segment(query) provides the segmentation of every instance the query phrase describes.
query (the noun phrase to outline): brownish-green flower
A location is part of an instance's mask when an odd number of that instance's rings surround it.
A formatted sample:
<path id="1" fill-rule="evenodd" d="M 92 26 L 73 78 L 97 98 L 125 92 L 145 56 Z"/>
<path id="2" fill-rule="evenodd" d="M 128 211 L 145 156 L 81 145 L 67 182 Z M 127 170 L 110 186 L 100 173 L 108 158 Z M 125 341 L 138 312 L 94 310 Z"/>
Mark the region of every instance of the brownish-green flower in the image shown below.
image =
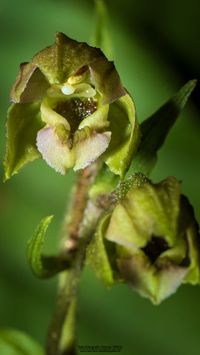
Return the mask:
<path id="1" fill-rule="evenodd" d="M 175 178 L 171 177 L 158 184 L 152 184 L 150 181 L 146 182 L 140 187 L 129 190 L 125 197 L 117 203 L 111 215 L 106 217 L 101 223 L 98 231 L 89 249 L 88 256 L 90 262 L 94 267 L 100 277 L 110 285 L 116 277 L 128 283 L 143 296 L 150 298 L 153 303 L 157 304 L 170 295 L 175 292 L 181 283 L 197 284 L 200 280 L 200 238 L 198 230 L 198 226 L 194 218 L 193 210 L 187 199 L 180 192 L 180 184 Z M 97 268 L 100 263 L 97 256 L 97 245 L 100 250 L 99 254 L 101 258 L 101 271 Z M 94 258 L 96 249 L 96 261 Z"/>
<path id="2" fill-rule="evenodd" d="M 136 123 L 134 105 L 132 100 L 122 85 L 118 74 L 113 63 L 108 61 L 100 49 L 91 47 L 85 43 L 79 43 L 61 33 L 57 33 L 55 44 L 46 48 L 34 56 L 31 62 L 22 64 L 17 78 L 11 90 L 11 99 L 13 103 L 9 109 L 8 114 L 7 135 L 8 139 L 5 163 L 5 178 L 8 178 L 17 172 L 24 164 L 41 156 L 48 164 L 61 174 L 65 174 L 70 167 L 76 170 L 85 168 L 101 156 L 114 173 L 123 176 L 129 166 L 133 154 L 137 146 L 138 136 L 138 127 Z"/>

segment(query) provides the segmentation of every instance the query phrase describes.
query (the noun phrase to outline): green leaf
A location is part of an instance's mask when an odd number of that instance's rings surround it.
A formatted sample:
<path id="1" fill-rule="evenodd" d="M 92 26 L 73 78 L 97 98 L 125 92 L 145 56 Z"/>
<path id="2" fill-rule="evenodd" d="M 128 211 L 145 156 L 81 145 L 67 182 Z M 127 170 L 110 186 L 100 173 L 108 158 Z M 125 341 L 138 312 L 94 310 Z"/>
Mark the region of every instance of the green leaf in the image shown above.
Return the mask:
<path id="1" fill-rule="evenodd" d="M 27 252 L 28 256 L 28 260 L 33 273 L 39 278 L 46 278 L 51 277 L 60 272 L 70 267 L 70 261 L 66 258 L 64 259 L 60 257 L 52 256 L 46 256 L 42 255 L 42 248 L 44 244 L 45 237 L 47 229 L 52 220 L 53 216 L 48 216 L 43 218 L 37 228 L 33 236 L 28 243 L 28 248 Z"/>
<path id="2" fill-rule="evenodd" d="M 132 164 L 131 173 L 140 171 L 147 175 L 150 173 L 156 163 L 157 157 L 157 152 L 163 144 L 168 133 L 186 104 L 190 96 L 196 85 L 196 80 L 191 80 L 184 85 L 177 94 L 168 101 L 157 111 L 150 117 L 143 122 L 140 127 L 141 129 L 142 137 L 138 151 L 134 159 Z"/>
<path id="3" fill-rule="evenodd" d="M 24 333 L 21 332 L 13 329 L 0 329 L 0 354 L 3 355 L 44 355 L 44 352 L 39 344 L 34 340 L 30 337 Z"/>
<path id="4" fill-rule="evenodd" d="M 96 274 L 97 277 L 103 281 L 106 286 L 110 286 L 112 285 L 114 281 L 112 268 L 108 257 L 105 243 L 108 241 L 105 241 L 104 236 L 110 218 L 110 214 L 106 214 L 101 220 L 99 224 L 96 232 L 94 236 L 87 249 L 87 256 L 86 261 L 93 269 Z"/>
<path id="5" fill-rule="evenodd" d="M 93 38 L 92 39 L 92 44 L 96 47 L 101 48 L 101 49 L 109 60 L 113 60 L 113 49 L 112 42 L 110 36 L 108 25 L 109 24 L 108 17 L 107 9 L 104 1 L 102 0 L 96 0 L 95 4 L 96 6 L 96 26 Z"/>
<path id="6" fill-rule="evenodd" d="M 139 133 L 139 127 L 136 120 L 134 103 L 130 96 L 127 94 L 122 97 L 112 104 L 111 104 L 108 118 L 110 121 L 110 129 L 112 133 L 110 145 L 105 154 L 106 163 L 114 174 L 120 175 L 121 178 L 123 178 L 129 168 L 129 167 L 139 143 L 140 134 Z"/>
<path id="7" fill-rule="evenodd" d="M 38 151 L 36 147 L 36 137 L 38 130 L 42 128 L 43 124 L 41 121 L 39 113 L 39 103 L 37 102 L 35 103 L 17 104 L 11 105 L 8 111 L 7 134 L 7 142 L 6 155 L 4 163 L 5 171 L 5 180 L 9 179 L 12 175 L 16 174 L 24 165 L 40 157 L 40 153 Z"/>

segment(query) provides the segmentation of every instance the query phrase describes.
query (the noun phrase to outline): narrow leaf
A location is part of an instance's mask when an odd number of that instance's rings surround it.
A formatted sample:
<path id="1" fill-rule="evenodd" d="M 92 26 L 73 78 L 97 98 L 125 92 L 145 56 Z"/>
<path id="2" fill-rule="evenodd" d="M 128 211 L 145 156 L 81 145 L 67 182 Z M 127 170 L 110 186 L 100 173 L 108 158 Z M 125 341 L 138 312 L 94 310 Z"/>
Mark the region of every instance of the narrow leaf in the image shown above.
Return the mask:
<path id="1" fill-rule="evenodd" d="M 196 85 L 196 80 L 191 80 L 184 85 L 177 94 L 168 101 L 157 111 L 150 117 L 143 122 L 140 127 L 141 129 L 142 137 L 138 151 L 133 161 L 132 166 L 131 173 L 140 171 L 146 175 L 148 175 L 153 168 L 156 162 L 157 158 L 157 152 L 163 144 L 171 128 L 176 121 L 177 118 L 185 106 L 190 96 Z"/>
<path id="2" fill-rule="evenodd" d="M 24 333 L 21 332 L 13 329 L 0 329 L 0 354 L 5 355 L 44 355 L 44 353 L 40 345 L 34 340 L 30 337 Z"/>
<path id="3" fill-rule="evenodd" d="M 47 229 L 52 220 L 53 216 L 49 216 L 42 219 L 35 232 L 33 236 L 28 243 L 28 260 L 33 273 L 39 278 L 46 278 L 51 277 L 69 267 L 70 263 L 69 260 L 64 259 L 56 256 L 46 256 L 42 255 L 42 250 L 44 242 Z"/>
<path id="4" fill-rule="evenodd" d="M 104 1 L 102 0 L 96 0 L 96 25 L 94 37 L 92 39 L 92 44 L 96 47 L 101 48 L 101 49 L 109 60 L 113 60 L 113 49 L 112 42 L 110 36 L 108 25 L 109 22 L 108 19 L 107 9 Z"/>

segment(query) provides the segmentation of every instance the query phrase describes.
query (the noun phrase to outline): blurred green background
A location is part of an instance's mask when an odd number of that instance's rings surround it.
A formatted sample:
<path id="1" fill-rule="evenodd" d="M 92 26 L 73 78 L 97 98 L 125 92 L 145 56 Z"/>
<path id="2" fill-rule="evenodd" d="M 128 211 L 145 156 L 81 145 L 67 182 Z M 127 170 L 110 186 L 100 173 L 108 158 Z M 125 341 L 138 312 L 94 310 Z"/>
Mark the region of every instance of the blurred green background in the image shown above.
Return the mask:
<path id="1" fill-rule="evenodd" d="M 127 0 L 121 1 L 111 0 L 107 1 L 110 14 L 110 28 L 114 44 L 116 64 L 124 84 L 134 97 L 137 109 L 138 119 L 142 121 L 175 92 L 186 81 L 199 76 L 200 68 L 200 31 L 199 22 L 200 8 L 199 1 L 192 0 L 188 1 L 173 0 L 148 2 L 144 0 Z M 74 175 L 70 172 L 65 178 L 57 174 L 41 161 L 36 161 L 23 169 L 21 173 L 5 184 L 0 183 L 0 262 L 0 326 L 8 326 L 17 328 L 26 332 L 44 344 L 46 331 L 54 305 L 56 290 L 56 278 L 49 281 L 39 281 L 32 276 L 26 261 L 26 244 L 35 227 L 42 217 L 51 214 L 55 214 L 55 219 L 48 232 L 48 240 L 45 246 L 47 252 L 55 252 L 61 223 Z M 122 345 L 122 354 L 151 355 L 197 355 L 200 350 L 200 287 L 184 286 L 173 296 L 157 307 L 151 305 L 149 301 L 141 298 L 126 286 L 118 285 L 109 290 L 105 289 L 95 277 L 91 270 L 85 269 L 81 282 L 78 330 L 78 345 Z M 5 146 L 5 129 L 6 111 L 9 104 L 9 90 L 18 70 L 19 62 L 28 61 L 38 50 L 53 42 L 55 32 L 60 30 L 76 40 L 88 41 L 94 28 L 94 15 L 93 0 L 0 0 L 1 74 L 0 78 L 1 136 L 0 158 L 2 162 Z M 171 132 L 166 144 L 159 154 L 160 159 L 152 177 L 157 181 L 171 174 L 183 181 L 183 190 L 195 207 L 196 217 L 200 222 L 200 197 L 199 192 L 200 170 L 199 160 L 200 152 L 199 136 L 200 132 L 200 113 L 199 91 L 197 87 L 192 99 Z M 3 175 L 1 163 L 1 182 Z"/>

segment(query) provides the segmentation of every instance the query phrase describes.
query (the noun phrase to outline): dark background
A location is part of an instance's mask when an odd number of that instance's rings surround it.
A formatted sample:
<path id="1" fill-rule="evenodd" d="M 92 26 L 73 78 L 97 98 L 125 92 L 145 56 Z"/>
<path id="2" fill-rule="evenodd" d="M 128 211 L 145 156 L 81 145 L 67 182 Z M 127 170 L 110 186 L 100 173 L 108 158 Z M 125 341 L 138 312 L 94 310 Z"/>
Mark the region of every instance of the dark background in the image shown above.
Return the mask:
<path id="1" fill-rule="evenodd" d="M 107 0 L 110 16 L 110 28 L 115 50 L 115 61 L 123 82 L 132 95 L 136 104 L 138 117 L 140 121 L 147 117 L 189 79 L 198 78 L 200 70 L 200 3 L 194 0 L 186 1 L 175 0 L 161 1 Z M 5 184 L 0 184 L 0 325 L 15 327 L 28 333 L 43 343 L 54 304 L 56 289 L 56 278 L 49 281 L 39 281 L 33 277 L 26 262 L 26 243 L 41 218 L 50 214 L 55 214 L 55 219 L 48 232 L 48 240 L 45 246 L 47 252 L 55 252 L 58 241 L 59 231 L 74 175 L 71 171 L 65 178 L 52 171 L 43 161 L 36 161 L 23 169 L 21 173 Z M 78 330 L 79 345 L 122 345 L 122 354 L 151 355 L 198 355 L 200 346 L 200 287 L 182 286 L 176 294 L 159 306 L 155 307 L 123 285 L 118 285 L 109 290 L 105 289 L 90 270 L 85 269 L 81 283 Z M 9 104 L 9 89 L 17 73 L 19 63 L 30 59 L 38 51 L 53 42 L 55 31 L 62 31 L 72 38 L 82 41 L 88 41 L 94 28 L 94 14 L 93 1 L 79 0 L 0 0 L 0 66 L 1 72 L 0 79 L 1 141 L 0 157 L 2 162 L 5 149 L 5 131 L 6 111 Z M 200 170 L 199 160 L 200 152 L 199 136 L 200 132 L 199 91 L 198 86 L 189 104 L 171 132 L 166 144 L 159 154 L 159 162 L 152 176 L 156 182 L 172 174 L 183 181 L 182 189 L 189 197 L 195 208 L 197 218 L 200 222 L 200 197 L 199 192 Z M 1 163 L 1 181 L 3 175 Z"/>

